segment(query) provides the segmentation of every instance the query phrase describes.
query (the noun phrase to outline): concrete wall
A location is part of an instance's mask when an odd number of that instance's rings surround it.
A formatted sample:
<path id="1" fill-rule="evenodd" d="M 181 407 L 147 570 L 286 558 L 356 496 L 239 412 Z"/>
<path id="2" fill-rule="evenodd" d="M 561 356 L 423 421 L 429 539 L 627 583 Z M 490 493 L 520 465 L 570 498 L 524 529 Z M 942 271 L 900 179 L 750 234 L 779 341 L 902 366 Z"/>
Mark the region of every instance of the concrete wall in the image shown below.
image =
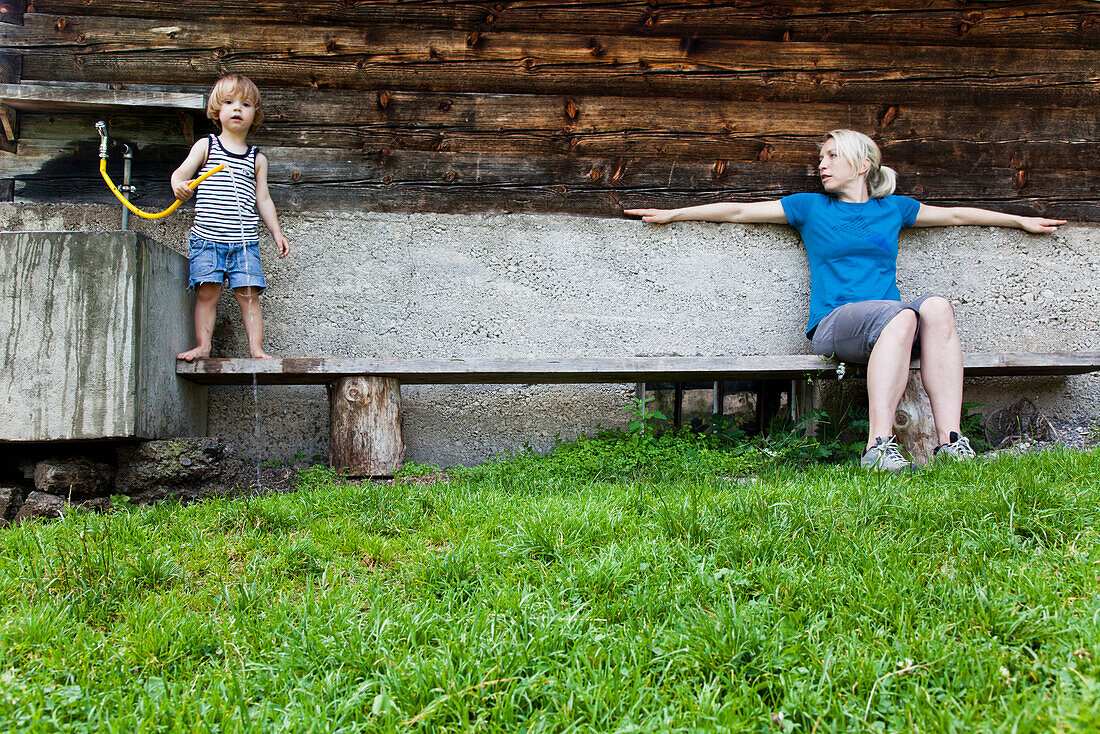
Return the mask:
<path id="1" fill-rule="evenodd" d="M 362 214 L 281 215 L 292 255 L 278 262 L 269 243 L 262 246 L 269 287 L 264 303 L 267 351 L 282 356 L 453 357 L 767 354 L 808 351 L 804 333 L 809 285 L 804 251 L 794 230 L 786 227 L 685 223 L 660 227 L 624 220 L 544 215 Z M 966 351 L 1100 349 L 1100 299 L 1098 229 L 1079 225 L 1045 237 L 987 227 L 905 231 L 898 275 L 903 294 L 942 293 L 954 301 Z M 408 459 L 443 464 L 476 462 L 492 454 L 524 446 L 548 447 L 556 433 L 568 436 L 624 422 L 633 386 L 499 386 L 480 387 L 408 386 L 403 389 Z M 210 389 L 209 432 L 233 438 L 257 458 L 280 460 L 327 452 L 327 409 L 323 387 L 261 388 L 255 395 L 251 387 Z M 1084 424 L 1100 416 L 1100 376 L 1070 378 L 991 380 L 968 382 L 966 397 L 994 409 L 1027 395 L 1051 416 Z M 96 229 L 118 226 L 115 207 L 0 205 L 0 229 Z M 238 310 L 227 294 L 220 305 L 214 346 L 216 356 L 244 356 L 246 349 Z M 134 223 L 171 247 L 183 248 L 189 223 L 186 213 L 161 223 Z"/>
<path id="2" fill-rule="evenodd" d="M 190 329 L 190 299 L 173 287 L 186 273 L 186 258 L 144 236 L 129 232 L 0 232 L 0 340 L 5 345 L 0 368 L 0 442 L 116 438 L 158 438 L 206 430 L 205 389 L 178 380 L 174 374 L 174 351 L 182 347 Z"/>

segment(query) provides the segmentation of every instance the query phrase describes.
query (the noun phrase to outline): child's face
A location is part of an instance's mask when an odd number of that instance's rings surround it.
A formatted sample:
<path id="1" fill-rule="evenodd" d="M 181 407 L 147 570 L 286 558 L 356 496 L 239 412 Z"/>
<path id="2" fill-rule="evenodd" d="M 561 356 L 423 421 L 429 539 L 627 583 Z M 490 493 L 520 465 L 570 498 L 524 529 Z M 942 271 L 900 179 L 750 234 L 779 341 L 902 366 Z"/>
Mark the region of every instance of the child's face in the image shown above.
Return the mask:
<path id="1" fill-rule="evenodd" d="M 241 94 L 239 90 L 233 90 L 222 103 L 218 113 L 219 121 L 223 130 L 244 134 L 248 133 L 255 118 L 255 106 L 247 97 Z"/>

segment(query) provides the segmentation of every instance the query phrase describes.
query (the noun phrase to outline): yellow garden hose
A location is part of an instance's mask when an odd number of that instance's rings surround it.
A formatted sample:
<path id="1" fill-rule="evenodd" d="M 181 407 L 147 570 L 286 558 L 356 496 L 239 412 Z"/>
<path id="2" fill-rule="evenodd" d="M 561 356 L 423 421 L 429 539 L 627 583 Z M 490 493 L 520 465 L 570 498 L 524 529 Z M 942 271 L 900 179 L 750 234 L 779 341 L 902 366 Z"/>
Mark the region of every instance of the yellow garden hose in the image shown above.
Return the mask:
<path id="1" fill-rule="evenodd" d="M 148 219 L 160 219 L 170 214 L 178 208 L 183 201 L 178 199 L 167 208 L 159 213 L 148 213 L 134 206 L 123 196 L 106 172 L 106 157 L 101 157 L 99 169 L 102 176 L 110 189 L 126 208 L 141 217 Z M 225 164 L 219 164 L 210 171 L 189 183 L 188 187 L 193 190 L 207 178 L 225 168 Z"/>

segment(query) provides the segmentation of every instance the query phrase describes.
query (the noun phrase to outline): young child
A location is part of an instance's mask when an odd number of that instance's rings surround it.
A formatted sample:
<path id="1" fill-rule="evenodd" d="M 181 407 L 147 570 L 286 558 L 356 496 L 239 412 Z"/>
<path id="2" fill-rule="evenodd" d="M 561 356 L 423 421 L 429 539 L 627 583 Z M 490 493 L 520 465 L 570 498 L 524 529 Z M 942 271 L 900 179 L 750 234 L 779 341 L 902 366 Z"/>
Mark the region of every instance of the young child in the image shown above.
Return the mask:
<path id="1" fill-rule="evenodd" d="M 259 297 L 266 285 L 260 262 L 257 226 L 261 218 L 269 230 L 282 258 L 289 253 L 289 243 L 280 228 L 267 183 L 268 162 L 265 156 L 246 142 L 247 135 L 258 128 L 263 118 L 262 103 L 258 89 L 252 81 L 240 74 L 230 74 L 217 80 L 208 96 L 207 115 L 222 131 L 197 141 L 187 157 L 171 176 L 172 190 L 179 199 L 186 201 L 194 193 L 186 184 L 220 163 L 227 167 L 197 187 L 195 217 L 189 240 L 190 275 L 188 288 L 196 289 L 195 315 L 196 348 L 178 354 L 177 358 L 189 361 L 210 355 L 216 307 L 226 277 L 240 307 L 251 358 L 271 358 L 262 350 L 263 328 Z"/>

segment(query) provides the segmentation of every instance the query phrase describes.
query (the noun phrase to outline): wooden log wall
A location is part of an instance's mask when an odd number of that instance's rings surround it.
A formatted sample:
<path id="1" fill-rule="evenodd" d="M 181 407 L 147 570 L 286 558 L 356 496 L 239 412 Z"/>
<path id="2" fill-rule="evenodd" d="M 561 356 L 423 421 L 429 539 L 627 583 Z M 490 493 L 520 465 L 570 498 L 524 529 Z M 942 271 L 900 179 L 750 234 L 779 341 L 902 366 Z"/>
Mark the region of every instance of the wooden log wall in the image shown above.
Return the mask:
<path id="1" fill-rule="evenodd" d="M 522 0 L 515 2 L 316 0 L 310 3 L 233 0 L 40 0 L 23 5 L 11 1 L 0 51 L 20 59 L 19 81 L 204 91 L 219 74 L 236 70 L 253 78 L 263 90 L 266 121 L 254 140 L 270 154 L 272 193 L 282 210 L 523 211 L 621 216 L 622 207 L 755 199 L 820 189 L 815 174 L 817 144 L 827 130 L 846 126 L 872 134 L 899 175 L 899 191 L 930 203 L 978 205 L 1008 211 L 1100 222 L 1100 5 L 1092 0 L 1003 2 L 924 0 L 833 2 L 826 0 Z M 42 111 L 21 113 L 15 151 L 0 151 L 0 175 L 17 201 L 109 201 L 96 172 L 94 114 Z M 111 134 L 136 148 L 134 171 L 143 206 L 158 206 L 172 199 L 166 179 L 195 137 L 213 128 L 200 113 L 151 112 L 110 114 Z"/>

